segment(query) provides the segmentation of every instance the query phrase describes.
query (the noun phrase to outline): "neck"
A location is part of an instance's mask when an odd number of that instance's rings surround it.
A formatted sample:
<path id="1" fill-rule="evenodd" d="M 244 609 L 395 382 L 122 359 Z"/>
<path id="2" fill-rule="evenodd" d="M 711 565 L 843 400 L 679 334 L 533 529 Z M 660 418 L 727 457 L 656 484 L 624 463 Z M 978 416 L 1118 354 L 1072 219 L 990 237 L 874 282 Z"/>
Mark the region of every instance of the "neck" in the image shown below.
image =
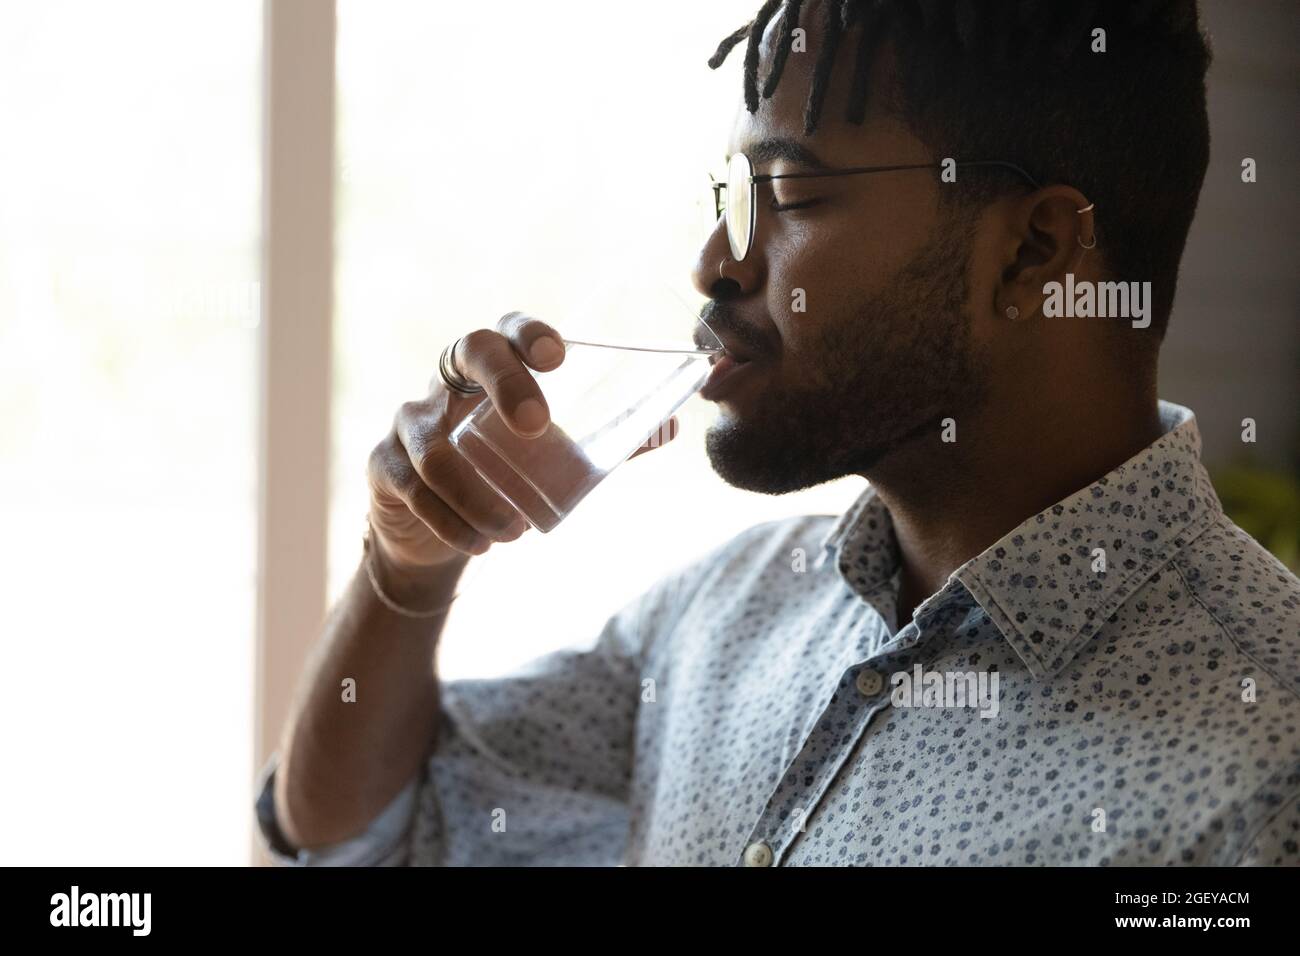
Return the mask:
<path id="1" fill-rule="evenodd" d="M 911 620 L 915 608 L 927 597 L 942 588 L 950 574 L 1028 518 L 1076 492 L 1141 452 L 1162 434 L 1153 385 L 1148 395 L 1100 406 L 1083 404 L 1075 394 L 1066 401 L 1051 402 L 1052 391 L 1004 409 L 987 406 L 971 417 L 957 420 L 957 441 L 944 444 L 937 433 L 916 439 L 867 476 L 891 514 L 901 554 L 902 570 L 898 607 L 899 627 Z M 1094 396 L 1107 393 L 1094 387 L 1087 394 Z"/>

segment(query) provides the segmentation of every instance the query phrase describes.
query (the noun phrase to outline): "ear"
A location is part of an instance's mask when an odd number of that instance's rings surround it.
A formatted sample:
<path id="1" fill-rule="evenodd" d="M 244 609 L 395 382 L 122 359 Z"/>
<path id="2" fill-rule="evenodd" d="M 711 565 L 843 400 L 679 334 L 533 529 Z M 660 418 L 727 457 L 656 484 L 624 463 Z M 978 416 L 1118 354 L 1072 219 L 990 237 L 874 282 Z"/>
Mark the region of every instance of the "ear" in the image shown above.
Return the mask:
<path id="1" fill-rule="evenodd" d="M 1002 249 L 1003 267 L 993 304 L 999 318 L 1022 322 L 1038 314 L 1045 299 L 1044 286 L 1051 282 L 1064 282 L 1066 273 L 1079 275 L 1089 251 L 1095 244 L 1093 209 L 1082 193 L 1070 186 L 1052 185 L 1011 202 L 1003 220 L 1005 233 Z M 1096 260 L 1086 263 L 1090 274 L 1096 267 Z"/>

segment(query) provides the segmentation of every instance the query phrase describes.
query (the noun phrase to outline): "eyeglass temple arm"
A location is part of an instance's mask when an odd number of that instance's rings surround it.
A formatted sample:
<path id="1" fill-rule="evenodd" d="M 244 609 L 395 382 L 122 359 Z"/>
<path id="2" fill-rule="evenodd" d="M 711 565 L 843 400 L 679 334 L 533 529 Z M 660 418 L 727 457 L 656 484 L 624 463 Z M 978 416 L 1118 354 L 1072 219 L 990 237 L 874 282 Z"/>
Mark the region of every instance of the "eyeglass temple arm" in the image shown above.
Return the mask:
<path id="1" fill-rule="evenodd" d="M 752 182 L 757 183 L 789 178 L 813 178 L 854 174 L 919 169 L 943 168 L 943 163 L 925 163 L 862 167 L 853 167 L 822 172 L 775 174 L 757 174 L 751 177 Z M 1019 165 L 1007 161 L 993 160 L 955 162 L 956 167 L 987 166 L 996 166 L 1006 168 L 1015 172 L 1036 188 L 1041 188 L 1041 184 Z M 714 184 L 724 186 L 727 184 L 713 180 Z"/>

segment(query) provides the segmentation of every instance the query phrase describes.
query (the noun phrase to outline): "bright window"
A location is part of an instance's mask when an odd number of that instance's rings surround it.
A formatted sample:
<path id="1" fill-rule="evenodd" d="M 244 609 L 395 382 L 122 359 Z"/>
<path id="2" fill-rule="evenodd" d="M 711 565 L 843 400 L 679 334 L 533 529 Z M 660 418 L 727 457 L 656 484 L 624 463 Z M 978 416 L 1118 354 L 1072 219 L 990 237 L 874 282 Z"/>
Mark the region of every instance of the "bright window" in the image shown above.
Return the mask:
<path id="1" fill-rule="evenodd" d="M 245 864 L 249 849 L 255 517 L 256 360 L 259 268 L 261 5 L 253 0 L 121 0 L 111 3 L 43 1 L 0 5 L 0 516 L 4 693 L 0 697 L 0 766 L 5 767 L 3 861 L 31 865 Z"/>

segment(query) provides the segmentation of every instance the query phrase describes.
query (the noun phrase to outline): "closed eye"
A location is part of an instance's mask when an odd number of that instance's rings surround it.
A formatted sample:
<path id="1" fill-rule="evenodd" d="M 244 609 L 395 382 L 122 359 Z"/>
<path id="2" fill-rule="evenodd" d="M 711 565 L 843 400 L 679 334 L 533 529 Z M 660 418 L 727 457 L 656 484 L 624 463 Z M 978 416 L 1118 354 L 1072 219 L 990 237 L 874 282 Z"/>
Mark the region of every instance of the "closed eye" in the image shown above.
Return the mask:
<path id="1" fill-rule="evenodd" d="M 817 205 L 823 200 L 817 198 L 791 203 L 779 203 L 774 196 L 769 207 L 773 212 L 783 212 L 807 208 Z"/>

